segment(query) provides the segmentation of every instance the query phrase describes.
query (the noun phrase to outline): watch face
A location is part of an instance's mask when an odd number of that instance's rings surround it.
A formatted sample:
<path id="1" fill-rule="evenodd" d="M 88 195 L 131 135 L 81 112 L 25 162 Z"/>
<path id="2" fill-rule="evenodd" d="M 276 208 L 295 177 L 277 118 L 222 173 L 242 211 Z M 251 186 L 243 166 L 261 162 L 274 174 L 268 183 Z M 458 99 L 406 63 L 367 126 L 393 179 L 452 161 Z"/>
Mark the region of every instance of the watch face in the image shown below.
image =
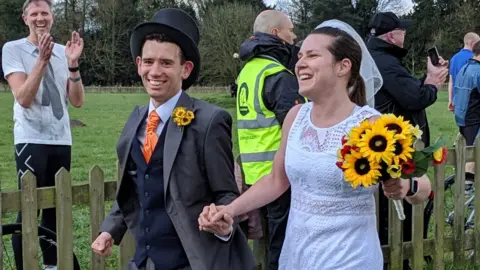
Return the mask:
<path id="1" fill-rule="evenodd" d="M 415 180 L 413 180 L 412 183 L 413 183 L 413 187 L 411 189 L 413 193 L 416 193 L 418 190 L 418 182 Z"/>

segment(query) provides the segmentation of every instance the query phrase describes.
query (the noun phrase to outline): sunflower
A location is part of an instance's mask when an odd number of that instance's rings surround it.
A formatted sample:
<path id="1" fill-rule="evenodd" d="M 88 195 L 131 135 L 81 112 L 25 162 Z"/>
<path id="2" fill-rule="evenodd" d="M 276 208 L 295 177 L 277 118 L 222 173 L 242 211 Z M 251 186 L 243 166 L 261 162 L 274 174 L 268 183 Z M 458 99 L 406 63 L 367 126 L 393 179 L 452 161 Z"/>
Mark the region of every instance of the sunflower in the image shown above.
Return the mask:
<path id="1" fill-rule="evenodd" d="M 367 120 L 365 120 L 361 122 L 360 125 L 353 128 L 352 128 L 348 137 L 348 141 L 352 144 L 357 144 L 357 143 L 366 132 L 366 130 L 370 130 L 372 127 L 371 123 Z"/>
<path id="2" fill-rule="evenodd" d="M 400 178 L 402 173 L 401 166 L 393 164 L 394 165 L 389 166 L 389 169 L 388 167 L 387 171 L 391 177 L 392 178 Z"/>
<path id="3" fill-rule="evenodd" d="M 406 161 L 410 159 L 412 159 L 412 153 L 416 151 L 412 148 L 412 141 L 411 137 L 408 137 L 404 139 L 397 139 L 395 143 L 394 144 L 395 149 L 393 159 L 393 163 L 396 165 L 400 165 L 400 160 Z"/>
<path id="4" fill-rule="evenodd" d="M 176 124 L 180 127 L 182 127 L 190 124 L 195 117 L 194 113 L 192 111 L 188 110 L 184 107 L 176 107 L 172 113 L 172 118 L 175 124 Z"/>
<path id="5" fill-rule="evenodd" d="M 389 169 L 389 165 L 383 161 L 381 161 L 379 165 L 380 165 L 380 169 L 379 170 L 381 175 L 378 180 L 381 181 L 385 181 L 391 179 L 391 177 L 388 171 Z"/>
<path id="6" fill-rule="evenodd" d="M 186 108 L 184 107 L 177 107 L 173 112 L 173 114 L 172 112 L 174 118 L 183 118 L 185 116 L 186 112 Z"/>
<path id="7" fill-rule="evenodd" d="M 381 175 L 379 170 L 380 166 L 374 162 L 373 162 L 362 156 L 361 152 L 354 151 L 350 151 L 352 152 L 344 157 L 346 161 L 343 165 L 345 181 L 351 184 L 355 190 L 359 185 L 366 187 L 373 185 L 377 183 L 377 178 Z"/>
<path id="8" fill-rule="evenodd" d="M 398 117 L 393 114 L 384 114 L 376 121 L 380 125 L 387 128 L 389 130 L 394 132 L 399 138 L 403 139 L 409 137 L 411 134 L 411 124 L 409 124 L 409 121 L 405 121 L 403 120 L 403 116 L 398 116 Z"/>
<path id="9" fill-rule="evenodd" d="M 194 115 L 192 111 L 188 111 L 187 110 L 186 115 L 185 117 L 191 120 L 194 119 Z"/>
<path id="10" fill-rule="evenodd" d="M 361 153 L 370 160 L 379 163 L 381 160 L 390 165 L 395 154 L 394 155 L 395 148 L 394 144 L 396 140 L 394 138 L 394 132 L 388 130 L 383 125 L 375 124 L 371 130 L 366 130 L 366 134 L 363 136 L 358 144 Z"/>

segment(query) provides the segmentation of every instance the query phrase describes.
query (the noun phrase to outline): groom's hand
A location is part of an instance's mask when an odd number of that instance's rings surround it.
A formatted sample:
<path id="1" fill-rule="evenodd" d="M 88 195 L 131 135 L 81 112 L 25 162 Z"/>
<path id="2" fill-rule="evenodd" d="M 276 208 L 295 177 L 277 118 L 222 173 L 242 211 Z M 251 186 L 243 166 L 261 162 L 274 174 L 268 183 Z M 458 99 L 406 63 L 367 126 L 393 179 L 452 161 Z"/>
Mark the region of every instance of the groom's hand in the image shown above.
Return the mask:
<path id="1" fill-rule="evenodd" d="M 233 228 L 233 218 L 229 215 L 226 214 L 223 219 L 215 222 L 211 222 L 211 218 L 226 206 L 216 206 L 212 204 L 208 206 L 205 206 L 203 210 L 198 219 L 199 225 L 200 230 L 206 231 L 217 234 L 219 236 L 228 236 L 232 232 Z"/>
<path id="2" fill-rule="evenodd" d="M 107 232 L 102 232 L 96 239 L 92 244 L 91 247 L 94 252 L 102 256 L 109 256 L 112 254 L 113 240 L 112 236 Z"/>

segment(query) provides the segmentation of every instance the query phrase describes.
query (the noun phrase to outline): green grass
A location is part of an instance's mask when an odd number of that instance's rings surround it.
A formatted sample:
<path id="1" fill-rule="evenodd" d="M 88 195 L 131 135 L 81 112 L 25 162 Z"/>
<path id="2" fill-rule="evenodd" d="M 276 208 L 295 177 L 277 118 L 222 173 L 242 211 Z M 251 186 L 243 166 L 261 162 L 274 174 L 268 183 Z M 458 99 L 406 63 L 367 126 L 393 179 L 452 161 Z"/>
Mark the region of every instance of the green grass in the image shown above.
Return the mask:
<path id="1" fill-rule="evenodd" d="M 116 143 L 124 124 L 135 105 L 142 105 L 148 103 L 148 97 L 144 94 L 110 94 L 88 93 L 85 104 L 81 109 L 70 108 L 70 117 L 81 121 L 87 126 L 72 128 L 73 143 L 72 152 L 72 164 L 71 173 L 74 183 L 88 181 L 88 170 L 95 165 L 100 166 L 104 171 L 106 179 L 114 179 L 116 155 L 115 149 Z M 10 93 L 0 93 L 0 122 L 3 123 L 0 127 L 0 154 L 0 185 L 3 190 L 17 189 L 13 143 L 13 127 L 12 114 L 13 98 Z M 452 144 L 458 132 L 454 121 L 453 114 L 447 111 L 447 92 L 441 92 L 436 103 L 428 109 L 428 114 L 432 140 L 444 135 L 451 137 Z M 89 224 L 89 212 L 87 207 L 74 207 L 74 251 L 85 270 L 89 267 L 90 253 Z M 235 100 L 225 93 L 213 93 L 205 94 L 193 93 L 192 95 L 225 108 L 235 117 Z M 116 269 L 116 256 L 108 260 L 107 269 Z M 238 152 L 237 148 L 235 122 L 234 123 L 233 131 L 234 153 Z M 5 214 L 3 222 L 14 222 L 14 214 Z M 452 168 L 447 168 L 447 174 L 452 173 Z M 108 212 L 110 204 L 106 204 Z M 447 269 L 452 266 L 448 264 Z"/>

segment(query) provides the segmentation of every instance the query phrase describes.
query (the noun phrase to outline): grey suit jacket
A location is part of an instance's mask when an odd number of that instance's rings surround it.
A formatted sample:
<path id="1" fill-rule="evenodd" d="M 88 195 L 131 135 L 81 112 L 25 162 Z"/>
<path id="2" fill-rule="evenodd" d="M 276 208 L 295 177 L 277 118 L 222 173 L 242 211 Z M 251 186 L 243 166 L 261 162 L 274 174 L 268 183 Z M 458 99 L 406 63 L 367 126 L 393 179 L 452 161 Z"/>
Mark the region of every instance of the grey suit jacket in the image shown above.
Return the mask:
<path id="1" fill-rule="evenodd" d="M 239 194 L 234 177 L 234 163 L 233 159 L 231 133 L 232 119 L 228 112 L 211 104 L 189 97 L 186 93 L 182 93 L 177 105 L 186 107 L 194 112 L 195 118 L 189 125 L 180 129 L 172 120 L 168 121 L 164 152 L 164 186 L 165 208 L 179 236 L 193 270 L 249 270 L 254 268 L 255 260 L 246 238 L 235 222 L 232 236 L 228 242 L 223 241 L 211 233 L 199 231 L 198 218 L 204 206 L 214 203 L 218 205 L 226 205 L 235 199 Z M 125 125 L 117 144 L 117 153 L 121 168 L 122 178 L 117 191 L 117 197 L 112 209 L 101 227 L 101 231 L 109 232 L 112 236 L 116 245 L 120 243 L 127 228 L 134 236 L 139 228 L 139 216 L 140 206 L 136 191 L 135 177 L 129 174 L 126 168 L 129 161 L 132 140 L 136 138 L 137 129 L 144 119 L 148 111 L 148 106 L 137 107 L 131 114 Z"/>

